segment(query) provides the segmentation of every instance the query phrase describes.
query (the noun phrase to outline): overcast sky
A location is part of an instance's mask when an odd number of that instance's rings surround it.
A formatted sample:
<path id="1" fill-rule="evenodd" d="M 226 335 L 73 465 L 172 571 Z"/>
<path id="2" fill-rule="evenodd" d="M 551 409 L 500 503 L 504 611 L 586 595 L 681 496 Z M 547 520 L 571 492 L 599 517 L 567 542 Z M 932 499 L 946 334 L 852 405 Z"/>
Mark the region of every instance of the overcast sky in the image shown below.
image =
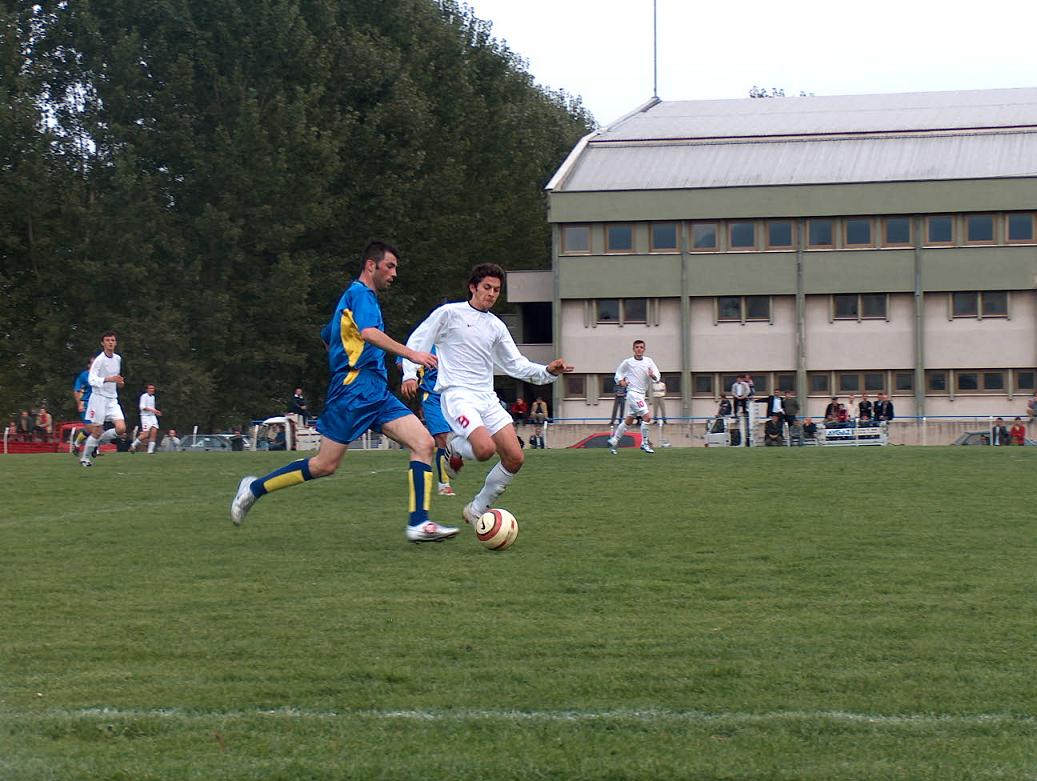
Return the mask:
<path id="1" fill-rule="evenodd" d="M 986 3 L 958 3 L 930 0 L 873 0 L 867 3 L 820 2 L 816 0 L 715 2 L 658 0 L 658 94 L 663 101 L 747 97 L 751 86 L 784 88 L 786 95 L 834 95 L 1037 86 L 1037 2 L 1016 0 Z M 607 124 L 653 97 L 653 0 L 464 0 L 479 18 L 493 22 L 493 36 L 506 41 L 510 49 L 525 58 L 537 83 L 580 96 L 599 124 Z"/>

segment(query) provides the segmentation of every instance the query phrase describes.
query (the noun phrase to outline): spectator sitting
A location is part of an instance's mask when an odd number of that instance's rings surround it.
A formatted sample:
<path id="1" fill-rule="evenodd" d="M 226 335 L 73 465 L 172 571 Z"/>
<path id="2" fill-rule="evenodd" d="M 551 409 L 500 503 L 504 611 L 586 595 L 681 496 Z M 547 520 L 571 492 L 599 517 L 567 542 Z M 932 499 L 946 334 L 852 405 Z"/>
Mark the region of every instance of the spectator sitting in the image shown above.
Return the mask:
<path id="1" fill-rule="evenodd" d="M 161 442 L 161 449 L 168 452 L 180 450 L 181 441 L 177 436 L 175 429 L 169 429 L 166 435 Z"/>
<path id="2" fill-rule="evenodd" d="M 546 402 L 541 396 L 537 396 L 531 408 L 530 421 L 534 427 L 534 431 L 530 438 L 530 447 L 544 449 L 543 431 L 543 427 L 548 418 L 548 407 Z"/>
<path id="3" fill-rule="evenodd" d="M 19 416 L 17 427 L 19 440 L 27 441 L 31 439 L 34 426 L 33 417 L 29 410 L 23 410 Z"/>
<path id="4" fill-rule="evenodd" d="M 528 404 L 522 396 L 518 396 L 509 409 L 511 415 L 516 426 L 526 422 L 528 414 Z"/>
<path id="5" fill-rule="evenodd" d="M 34 430 L 34 435 L 38 436 L 42 441 L 48 440 L 53 432 L 53 419 L 44 406 L 40 406 L 35 419 Z"/>
<path id="6" fill-rule="evenodd" d="M 768 419 L 765 425 L 764 440 L 765 438 L 765 446 L 775 446 L 784 444 L 783 431 L 782 414 L 778 413 L 774 413 Z"/>
<path id="7" fill-rule="evenodd" d="M 866 393 L 864 393 L 858 407 L 858 423 L 870 423 L 873 418 L 873 405 L 871 401 L 870 402 Z"/>
<path id="8" fill-rule="evenodd" d="M 18 432 L 17 423 L 12 418 L 7 425 L 6 430 L 6 437 L 8 441 L 13 441 L 17 436 Z"/>
<path id="9" fill-rule="evenodd" d="M 824 414 L 824 423 L 833 423 L 838 420 L 839 412 L 842 406 L 837 397 L 832 397 L 831 402 L 826 407 Z"/>
<path id="10" fill-rule="evenodd" d="M 836 414 L 835 422 L 840 425 L 849 425 L 850 421 L 849 411 L 847 407 L 840 404 Z"/>
<path id="11" fill-rule="evenodd" d="M 268 449 L 272 451 L 282 451 L 286 450 L 286 437 L 284 429 L 280 424 L 273 424 L 268 435 Z"/>
<path id="12" fill-rule="evenodd" d="M 812 418 L 808 417 L 804 419 L 802 427 L 802 435 L 803 441 L 816 441 L 817 433 L 817 424 L 813 422 Z"/>
<path id="13" fill-rule="evenodd" d="M 245 445 L 245 441 L 239 428 L 233 428 L 231 437 L 230 438 L 231 449 L 235 452 L 240 452 L 244 450 Z"/>
<path id="14" fill-rule="evenodd" d="M 1011 443 L 1014 445 L 1025 445 L 1025 428 L 1023 425 L 1020 417 L 1015 417 L 1014 423 L 1009 432 L 1011 439 Z"/>

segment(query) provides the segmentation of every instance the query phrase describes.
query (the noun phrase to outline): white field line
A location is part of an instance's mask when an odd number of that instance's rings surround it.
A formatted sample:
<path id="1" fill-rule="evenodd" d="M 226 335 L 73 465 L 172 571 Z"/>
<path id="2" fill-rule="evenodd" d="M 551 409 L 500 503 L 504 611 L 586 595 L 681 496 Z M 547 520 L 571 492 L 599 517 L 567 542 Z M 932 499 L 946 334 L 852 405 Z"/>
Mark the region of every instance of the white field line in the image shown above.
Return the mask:
<path id="1" fill-rule="evenodd" d="M 660 709 L 572 710 L 443 709 L 367 710 L 315 710 L 286 707 L 275 709 L 204 711 L 176 708 L 146 709 L 93 708 L 83 709 L 0 710 L 0 720 L 79 719 L 95 720 L 148 718 L 193 721 L 202 721 L 259 717 L 289 720 L 368 720 L 442 722 L 515 722 L 538 723 L 563 722 L 615 722 L 762 725 L 821 720 L 831 723 L 913 727 L 946 726 L 1037 725 L 1037 715 L 1017 715 L 1005 713 L 953 714 L 930 713 L 880 714 L 822 710 L 754 712 L 718 712 Z"/>

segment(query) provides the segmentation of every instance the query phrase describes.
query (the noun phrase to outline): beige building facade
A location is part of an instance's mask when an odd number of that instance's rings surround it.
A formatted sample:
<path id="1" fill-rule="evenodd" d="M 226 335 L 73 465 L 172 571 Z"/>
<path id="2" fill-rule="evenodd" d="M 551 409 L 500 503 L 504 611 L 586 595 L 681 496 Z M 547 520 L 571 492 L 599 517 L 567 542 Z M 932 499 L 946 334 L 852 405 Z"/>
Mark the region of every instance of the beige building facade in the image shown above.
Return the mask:
<path id="1" fill-rule="evenodd" d="M 522 350 L 533 359 L 562 355 L 577 369 L 552 389 L 554 417 L 572 421 L 610 418 L 613 370 L 640 337 L 665 376 L 669 415 L 688 418 L 711 416 L 737 374 L 752 374 L 758 397 L 777 389 L 797 392 L 805 415 L 819 417 L 831 398 L 890 393 L 899 417 L 1022 415 L 1037 386 L 1037 88 L 984 91 L 650 103 L 580 141 L 548 187 L 553 254 L 551 271 L 509 272 L 507 297 L 522 312 L 515 328 Z"/>

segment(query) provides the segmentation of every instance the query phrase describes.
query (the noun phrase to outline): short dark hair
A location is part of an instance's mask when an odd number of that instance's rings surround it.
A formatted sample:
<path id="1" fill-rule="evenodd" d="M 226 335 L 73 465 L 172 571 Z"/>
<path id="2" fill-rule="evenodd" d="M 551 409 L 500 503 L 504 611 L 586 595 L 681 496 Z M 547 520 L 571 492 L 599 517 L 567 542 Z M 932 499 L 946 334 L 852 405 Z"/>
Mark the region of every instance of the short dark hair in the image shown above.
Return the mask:
<path id="1" fill-rule="evenodd" d="M 470 292 L 471 285 L 478 286 L 486 277 L 493 277 L 499 279 L 503 285 L 506 275 L 506 271 L 500 265 L 493 263 L 483 263 L 475 266 L 472 270 L 467 283 Z"/>
<path id="2" fill-rule="evenodd" d="M 101 337 L 103 339 L 109 337 L 109 336 L 118 338 L 117 337 L 117 333 L 113 330 L 109 330 L 105 332 L 104 332 Z"/>
<path id="3" fill-rule="evenodd" d="M 398 260 L 400 256 L 398 249 L 390 243 L 380 240 L 372 240 L 367 243 L 362 253 L 361 272 L 366 265 L 366 260 L 372 260 L 377 264 L 381 262 L 384 258 L 385 254 L 392 253 Z"/>
<path id="4" fill-rule="evenodd" d="M 632 346 L 636 346 L 635 347 L 639 344 L 645 345 L 645 341 L 642 339 L 635 339 Z"/>

